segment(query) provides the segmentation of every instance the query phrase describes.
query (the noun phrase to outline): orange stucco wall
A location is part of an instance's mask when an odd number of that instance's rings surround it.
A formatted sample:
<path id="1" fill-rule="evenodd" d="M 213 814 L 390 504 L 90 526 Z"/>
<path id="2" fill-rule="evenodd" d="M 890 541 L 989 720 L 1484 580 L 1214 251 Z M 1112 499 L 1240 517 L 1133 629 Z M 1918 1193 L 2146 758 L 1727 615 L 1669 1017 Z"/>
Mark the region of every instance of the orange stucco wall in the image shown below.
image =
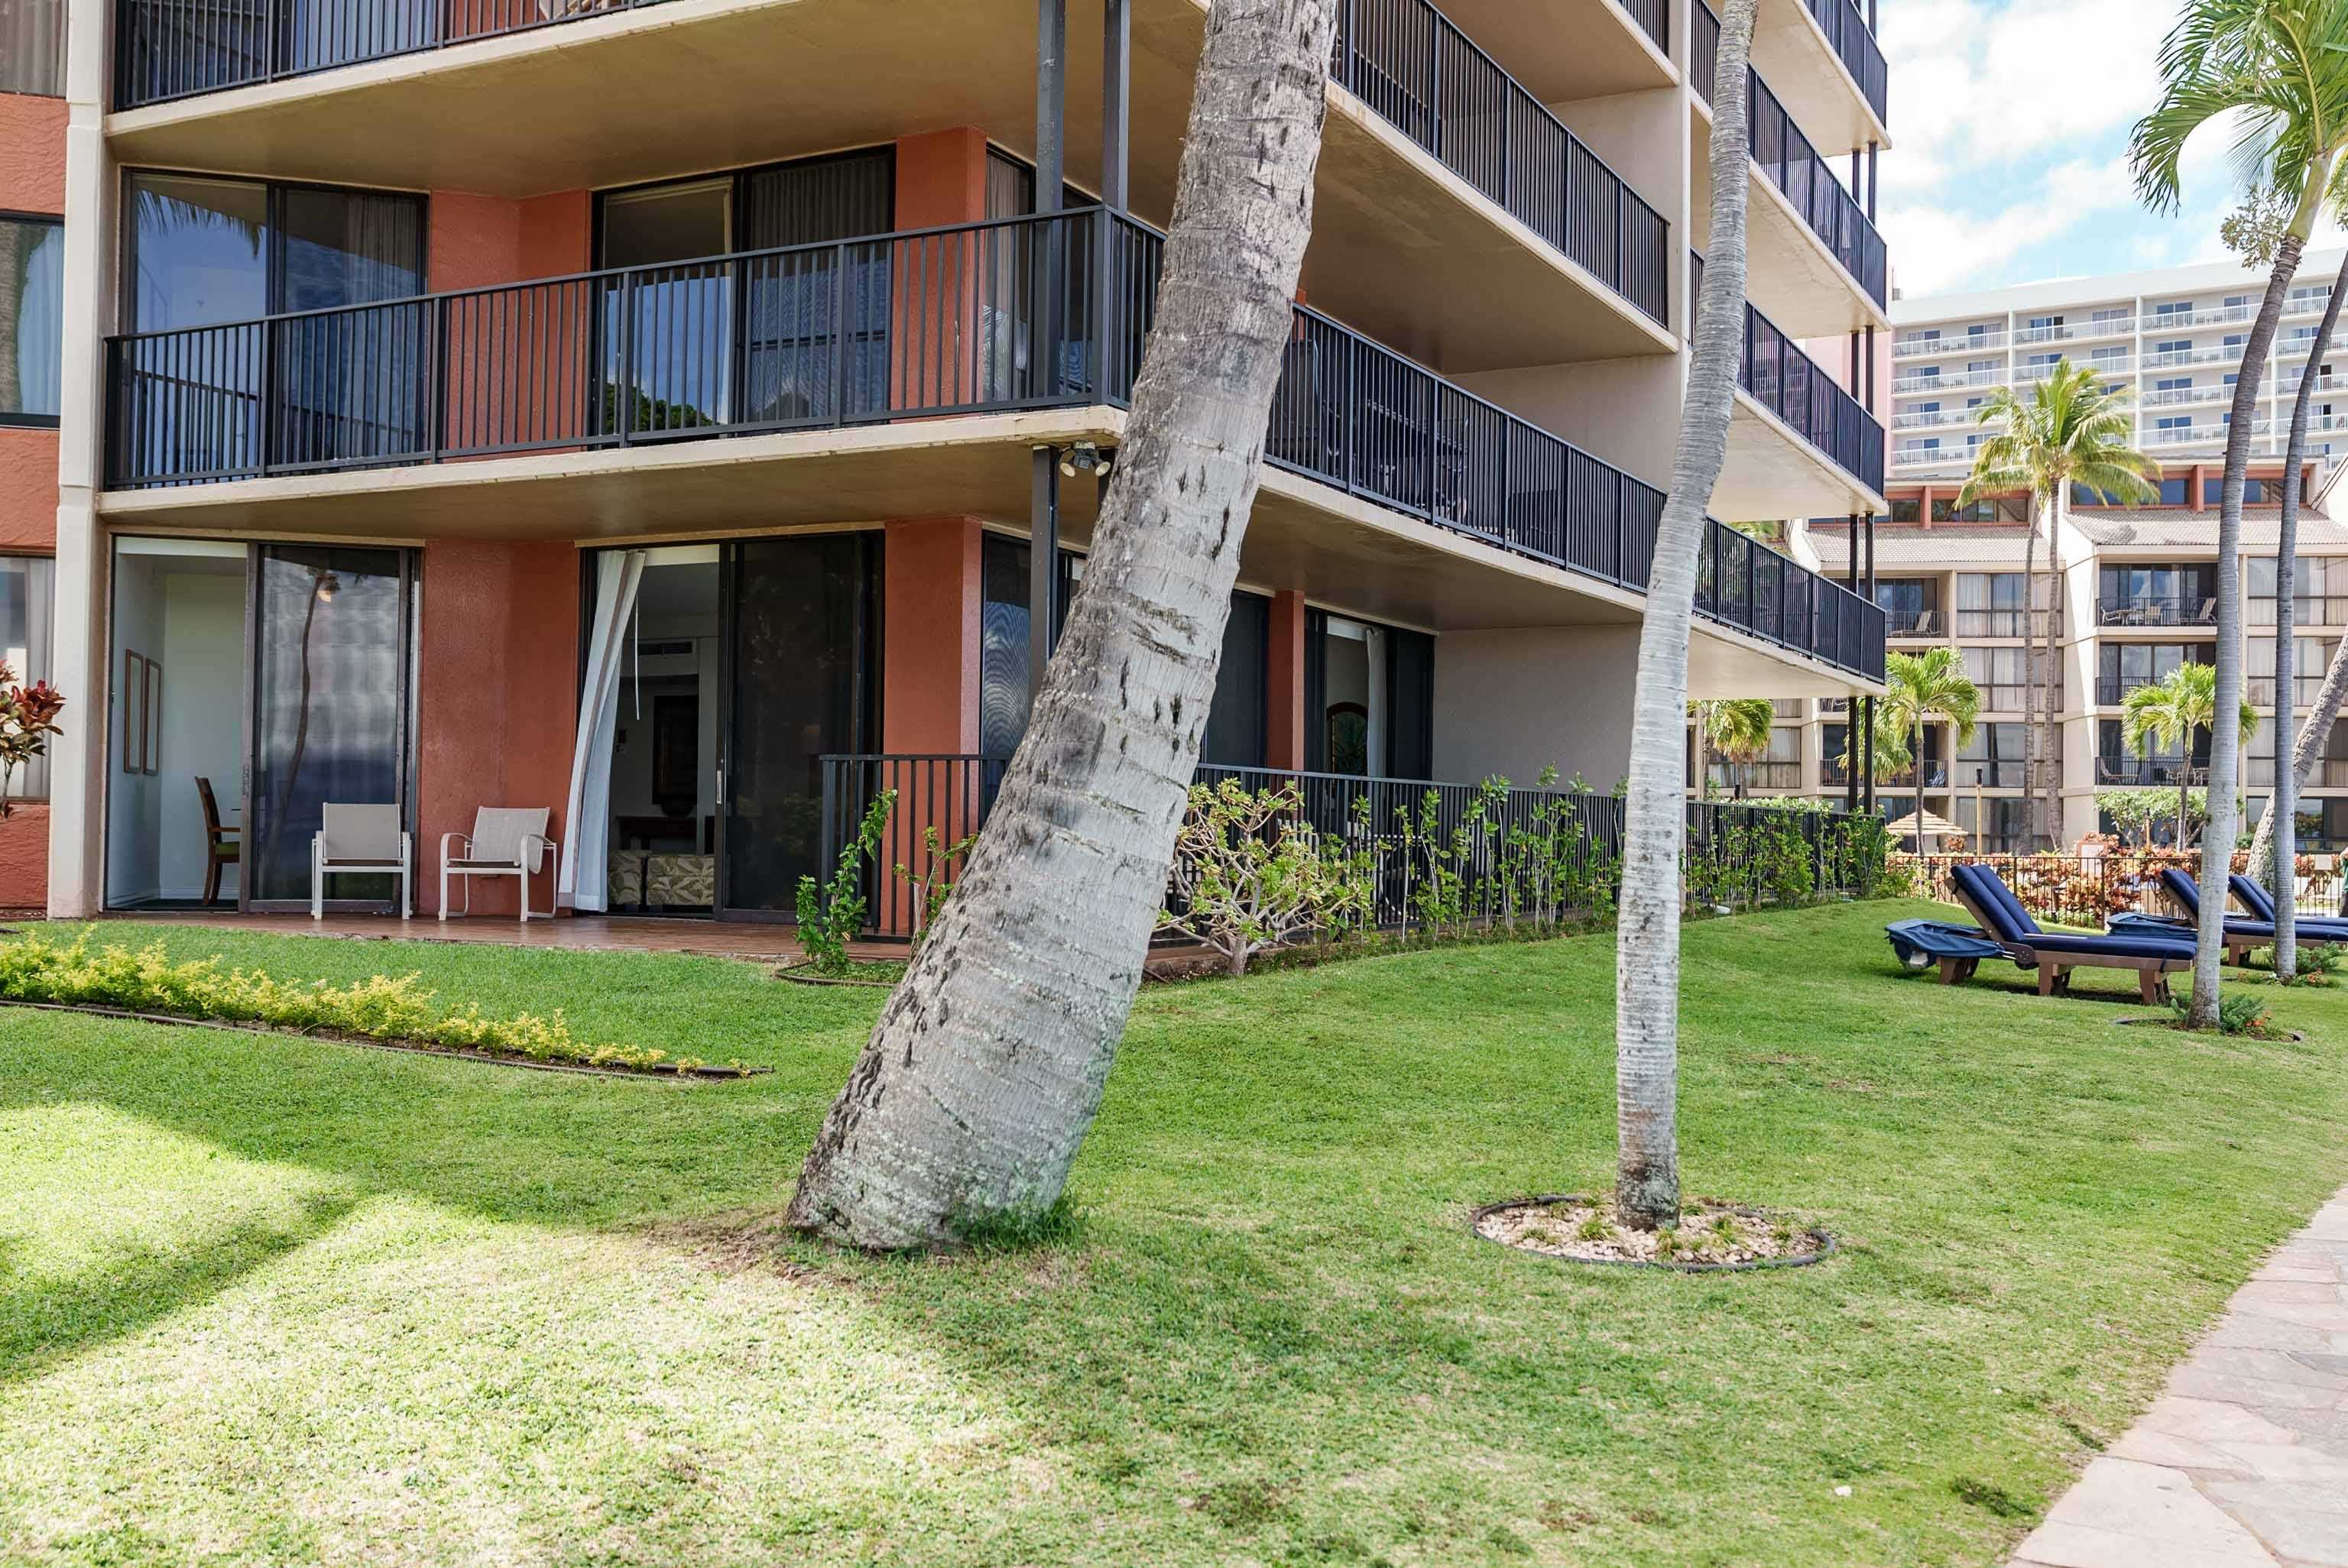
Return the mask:
<path id="1" fill-rule="evenodd" d="M 976 330 L 978 280 L 997 269 L 988 231 L 957 231 L 898 241 L 892 249 L 893 310 L 891 406 L 902 408 L 944 408 L 976 400 L 982 391 L 983 337 Z M 986 139 L 975 128 L 964 127 L 900 139 L 896 146 L 894 222 L 900 231 L 932 229 L 980 220 L 985 216 Z"/>
<path id="2" fill-rule="evenodd" d="M 49 215 L 62 215 L 65 204 L 65 145 L 67 113 L 62 99 L 0 93 L 0 210 Z"/>
<path id="3" fill-rule="evenodd" d="M 447 345 L 449 366 L 442 440 L 458 449 L 575 440 L 592 402 L 587 359 L 595 300 L 591 286 L 575 282 L 525 291 L 462 296 L 449 304 Z M 577 273 L 586 269 L 590 254 L 592 198 L 582 190 L 517 201 L 458 191 L 438 191 L 430 198 L 427 266 L 428 285 L 436 292 L 459 291 Z"/>
<path id="4" fill-rule="evenodd" d="M 1270 610 L 1267 668 L 1267 709 L 1266 766 L 1274 769 L 1303 770 L 1306 760 L 1305 641 L 1307 609 L 1303 592 L 1292 589 L 1276 592 Z"/>
<path id="5" fill-rule="evenodd" d="M 887 524 L 884 567 L 883 751 L 901 753 L 970 753 L 978 751 L 983 626 L 982 528 L 974 517 L 891 520 Z"/>
<path id="6" fill-rule="evenodd" d="M 54 551 L 57 498 L 58 436 L 55 430 L 0 426 L 0 553 L 49 554 Z"/>
<path id="7" fill-rule="evenodd" d="M 427 542 L 424 551 L 420 663 L 417 708 L 419 733 L 417 910 L 437 911 L 440 835 L 469 830 L 476 811 L 482 806 L 549 807 L 551 836 L 562 841 L 576 712 L 579 635 L 579 555 L 569 543 L 505 543 L 451 539 Z M 472 906 L 476 913 L 514 914 L 511 884 L 477 883 Z M 544 909 L 552 887 L 551 871 L 532 880 L 533 904 Z M 462 891 L 452 887 L 452 903 L 462 907 Z"/>
<path id="8" fill-rule="evenodd" d="M 0 820 L 0 913 L 45 910 L 47 896 L 47 869 L 48 807 L 39 804 L 17 804 L 7 817 Z"/>

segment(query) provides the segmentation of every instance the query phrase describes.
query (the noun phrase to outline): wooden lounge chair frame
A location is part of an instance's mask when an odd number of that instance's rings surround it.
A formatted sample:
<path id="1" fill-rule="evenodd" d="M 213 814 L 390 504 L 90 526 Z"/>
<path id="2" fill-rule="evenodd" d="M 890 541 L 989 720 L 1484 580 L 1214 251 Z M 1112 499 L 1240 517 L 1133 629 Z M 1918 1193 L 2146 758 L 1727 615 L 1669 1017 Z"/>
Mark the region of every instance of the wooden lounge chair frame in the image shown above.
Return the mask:
<path id="1" fill-rule="evenodd" d="M 2190 968 L 2191 958 L 2075 952 L 2041 954 L 2025 942 L 2009 941 L 1997 935 L 1997 925 L 1960 885 L 1952 891 L 1987 938 L 2005 949 L 2008 958 L 2021 967 L 2036 968 L 2038 995 L 2046 996 L 2067 992 L 2072 970 L 2079 966 L 2134 970 L 2137 974 L 2141 999 L 2149 1005 L 2166 1005 L 2169 995 L 2166 975 Z M 1943 960 L 1943 974 L 1946 978 L 1948 960 Z"/>
<path id="2" fill-rule="evenodd" d="M 2249 968 L 2250 954 L 2257 948 L 2274 945 L 2273 937 L 2243 936 L 2230 930 L 2224 932 L 2222 938 L 2227 964 L 2236 968 Z M 2198 911 L 2187 906 L 2182 898 L 2164 880 L 2159 883 L 2163 901 L 2181 917 L 2190 922 L 2198 922 Z M 2198 938 L 2198 923 L 2194 928 Z"/>

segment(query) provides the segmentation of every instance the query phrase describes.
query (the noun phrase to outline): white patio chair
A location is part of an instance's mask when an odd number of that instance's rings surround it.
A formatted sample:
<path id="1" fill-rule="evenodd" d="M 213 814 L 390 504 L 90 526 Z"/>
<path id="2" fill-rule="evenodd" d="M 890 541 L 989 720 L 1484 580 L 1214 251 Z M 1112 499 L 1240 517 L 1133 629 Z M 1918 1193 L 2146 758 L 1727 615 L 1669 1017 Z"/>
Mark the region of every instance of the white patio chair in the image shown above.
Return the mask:
<path id="1" fill-rule="evenodd" d="M 332 876 L 355 874 L 392 875 L 398 881 L 400 918 L 411 917 L 411 835 L 402 828 L 400 808 L 395 804 L 325 804 L 322 808 L 323 828 L 314 835 L 312 849 L 312 912 L 314 919 L 323 918 L 325 879 Z"/>
<path id="2" fill-rule="evenodd" d="M 529 877 L 553 865 L 558 845 L 545 835 L 551 813 L 548 808 L 479 808 L 472 834 L 444 834 L 440 845 L 439 919 L 448 919 L 448 888 L 451 874 L 465 879 L 465 908 L 459 913 L 469 917 L 470 882 L 475 876 L 511 876 L 517 880 L 521 921 L 554 916 L 554 896 L 551 887 L 549 909 L 534 913 L 529 901 Z M 461 853 L 451 855 L 452 845 L 462 845 Z"/>

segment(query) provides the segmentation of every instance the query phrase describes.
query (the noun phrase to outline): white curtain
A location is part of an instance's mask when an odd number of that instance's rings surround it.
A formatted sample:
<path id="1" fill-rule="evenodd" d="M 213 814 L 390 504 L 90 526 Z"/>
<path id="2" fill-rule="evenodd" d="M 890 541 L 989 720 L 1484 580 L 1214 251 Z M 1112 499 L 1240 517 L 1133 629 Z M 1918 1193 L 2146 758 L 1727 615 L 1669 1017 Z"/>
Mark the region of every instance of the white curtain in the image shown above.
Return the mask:
<path id="1" fill-rule="evenodd" d="M 1387 637 L 1384 629 L 1374 626 L 1364 627 L 1367 674 L 1367 715 L 1365 730 L 1366 777 L 1384 778 L 1388 773 L 1387 733 L 1390 710 L 1388 685 Z"/>
<path id="2" fill-rule="evenodd" d="M 561 855 L 558 901 L 580 911 L 607 909 L 611 769 L 619 690 L 628 651 L 629 631 L 647 557 L 643 550 L 613 550 L 600 554 L 592 627 L 582 695 Z"/>

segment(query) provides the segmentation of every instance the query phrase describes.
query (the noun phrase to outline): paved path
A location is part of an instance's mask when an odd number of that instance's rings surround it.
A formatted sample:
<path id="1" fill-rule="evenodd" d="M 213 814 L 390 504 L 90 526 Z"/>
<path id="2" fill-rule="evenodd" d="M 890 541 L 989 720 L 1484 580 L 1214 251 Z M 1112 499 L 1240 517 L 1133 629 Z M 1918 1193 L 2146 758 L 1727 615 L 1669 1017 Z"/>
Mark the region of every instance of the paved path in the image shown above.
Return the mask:
<path id="1" fill-rule="evenodd" d="M 2174 1372 L 2163 1395 L 2127 1434 L 2091 1465 L 2013 1558 L 2013 1568 L 2348 1568 L 2348 1188 L 2343 1188 L 2307 1227 L 2285 1244 L 2233 1297 L 2224 1318 L 2188 1361 Z"/>

